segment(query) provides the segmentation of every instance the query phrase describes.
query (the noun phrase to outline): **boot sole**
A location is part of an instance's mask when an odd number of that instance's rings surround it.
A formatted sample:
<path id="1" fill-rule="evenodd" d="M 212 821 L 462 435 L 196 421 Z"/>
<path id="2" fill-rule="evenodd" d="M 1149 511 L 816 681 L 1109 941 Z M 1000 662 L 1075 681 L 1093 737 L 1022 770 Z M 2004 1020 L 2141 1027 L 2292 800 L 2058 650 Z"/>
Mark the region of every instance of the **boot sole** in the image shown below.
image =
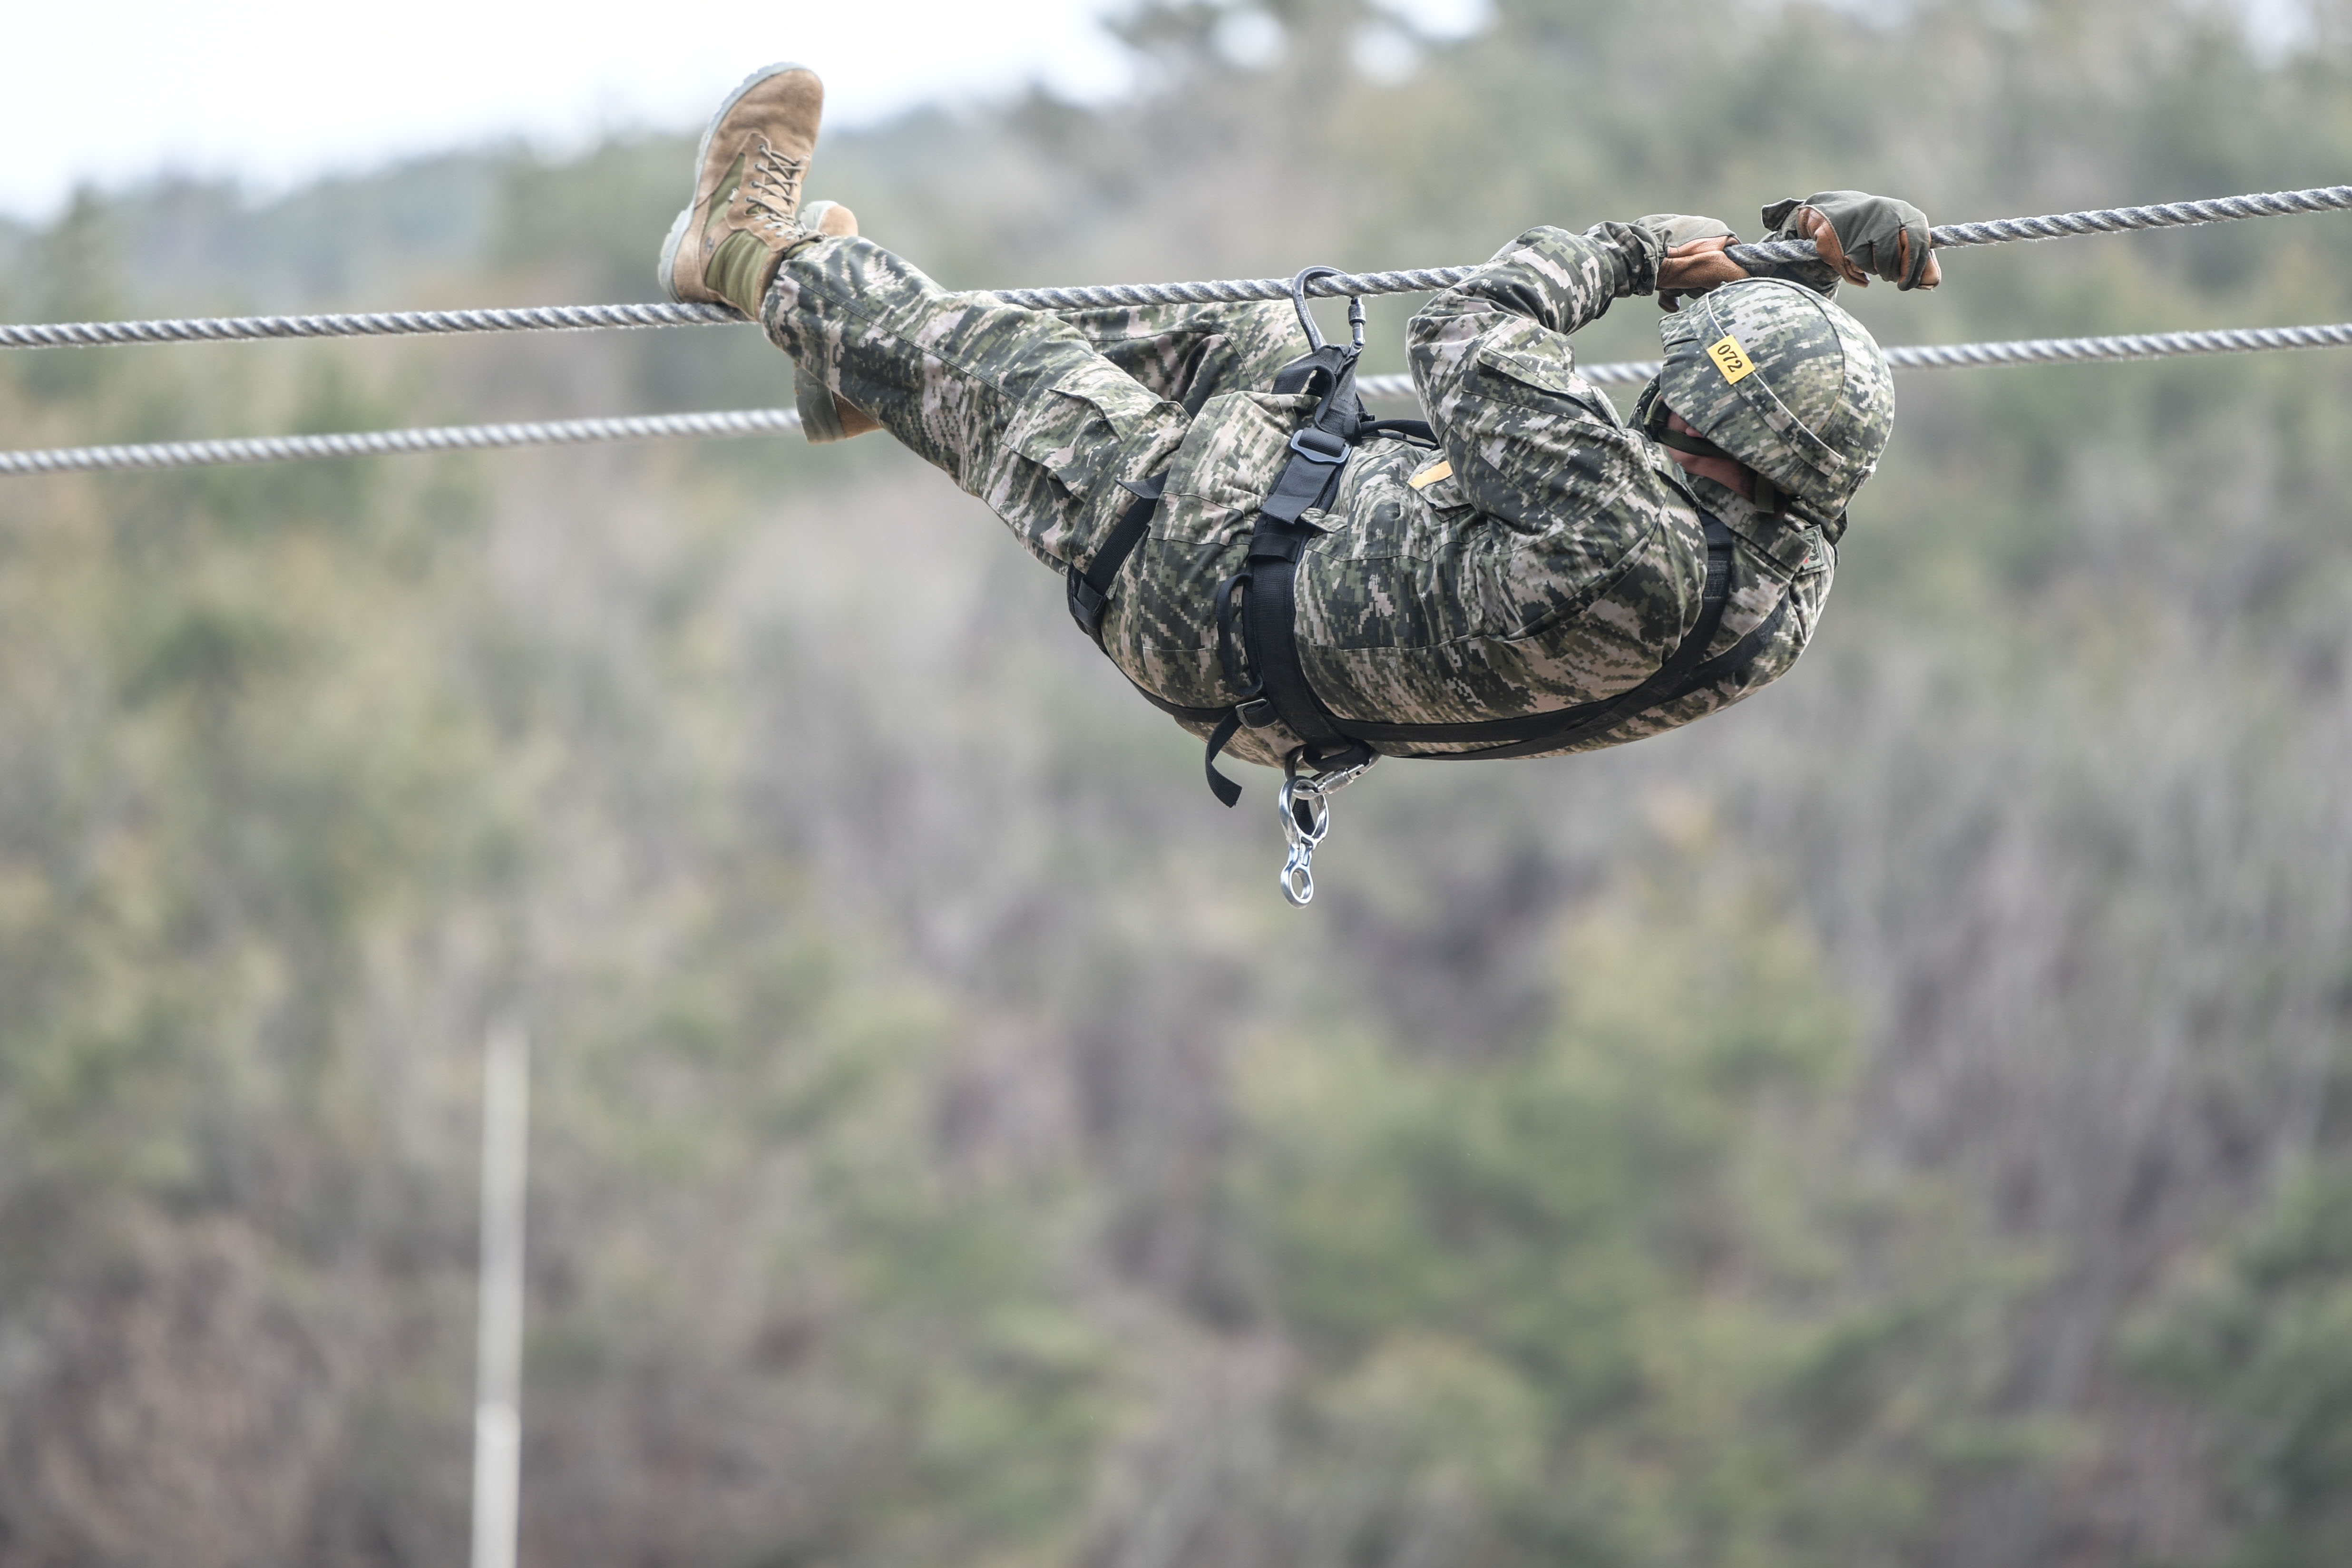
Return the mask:
<path id="1" fill-rule="evenodd" d="M 713 139 L 720 123 L 742 99 L 761 84 L 779 75 L 800 69 L 814 74 L 812 68 L 790 61 L 774 64 L 750 74 L 727 98 L 710 118 L 698 147 L 693 174 L 698 198 Z M 657 268 L 663 292 L 671 301 L 682 303 L 705 301 L 688 301 L 677 292 L 675 281 L 675 267 L 677 254 L 688 232 L 697 200 L 692 198 L 676 218 L 661 249 Z"/>

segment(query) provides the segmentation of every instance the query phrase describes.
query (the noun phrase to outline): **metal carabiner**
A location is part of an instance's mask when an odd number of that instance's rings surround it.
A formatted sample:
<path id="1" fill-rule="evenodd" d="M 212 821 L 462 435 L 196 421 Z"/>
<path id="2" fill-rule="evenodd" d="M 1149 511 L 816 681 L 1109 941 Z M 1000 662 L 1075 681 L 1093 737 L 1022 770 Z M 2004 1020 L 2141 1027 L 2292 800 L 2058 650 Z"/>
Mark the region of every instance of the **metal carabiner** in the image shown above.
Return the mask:
<path id="1" fill-rule="evenodd" d="M 1315 277 L 1346 276 L 1343 269 L 1328 266 L 1315 266 L 1302 269 L 1292 280 L 1290 289 L 1293 301 L 1311 350 L 1318 350 L 1326 347 L 1326 341 L 1309 309 L 1305 286 Z M 1349 295 L 1348 319 L 1351 329 L 1353 348 L 1360 351 L 1365 343 L 1366 312 L 1361 295 Z"/>

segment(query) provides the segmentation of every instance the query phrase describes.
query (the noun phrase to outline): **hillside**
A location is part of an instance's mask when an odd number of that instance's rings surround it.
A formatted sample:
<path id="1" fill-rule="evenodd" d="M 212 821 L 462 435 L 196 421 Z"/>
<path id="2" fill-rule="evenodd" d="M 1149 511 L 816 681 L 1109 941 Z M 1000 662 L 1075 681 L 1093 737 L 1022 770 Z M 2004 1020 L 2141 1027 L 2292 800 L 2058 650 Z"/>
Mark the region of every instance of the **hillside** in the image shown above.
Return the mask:
<path id="1" fill-rule="evenodd" d="M 2342 1090 L 2352 1059 L 2351 356 L 1907 375 L 1895 447 L 1857 508 L 1821 636 L 1790 678 L 1720 718 L 1616 752 L 1525 764 L 1388 763 L 1339 800 L 1310 912 L 1283 905 L 1268 777 L 1227 813 L 1200 786 L 1198 747 L 1129 693 L 988 513 L 881 438 L 594 449 L 0 484 L 0 1565 L 448 1563 L 466 1541 L 478 1045 L 494 1020 L 527 1021 L 537 1061 L 523 1538 L 530 1563 L 1215 1568 L 1552 1564 L 2326 1564 L 2352 1540 L 2352 1131 Z M 827 141 L 811 186 L 951 286 L 1095 282 L 1472 261 L 1526 227 L 1685 209 L 1743 226 L 1771 198 L 1847 185 L 1912 196 L 1941 221 L 2336 183 L 2352 164 L 2352 57 L 2334 7 L 2282 52 L 2195 0 L 1941 0 L 1846 9 L 1726 0 L 1502 0 L 1489 26 L 1379 82 L 1347 63 L 1373 12 L 1347 0 L 1284 0 L 1285 57 L 1248 69 L 1217 50 L 1218 5 L 1147 5 L 1125 26 L 1151 66 L 1133 102 L 927 113 Z M 0 319 L 643 299 L 693 142 L 685 128 L 561 161 L 479 148 L 257 202 L 202 184 L 94 193 L 40 231 L 0 227 Z M 0 445 L 786 403 L 790 367 L 749 329 L 210 347 L 0 356 Z M 1958 255 L 1935 296 L 1847 295 L 1886 343 L 2352 319 L 2352 218 L 2319 217 Z M 1655 308 L 1629 299 L 1586 334 L 1597 360 L 1654 353 Z M 1375 305 L 1372 364 L 1400 369 L 1406 300 Z"/>

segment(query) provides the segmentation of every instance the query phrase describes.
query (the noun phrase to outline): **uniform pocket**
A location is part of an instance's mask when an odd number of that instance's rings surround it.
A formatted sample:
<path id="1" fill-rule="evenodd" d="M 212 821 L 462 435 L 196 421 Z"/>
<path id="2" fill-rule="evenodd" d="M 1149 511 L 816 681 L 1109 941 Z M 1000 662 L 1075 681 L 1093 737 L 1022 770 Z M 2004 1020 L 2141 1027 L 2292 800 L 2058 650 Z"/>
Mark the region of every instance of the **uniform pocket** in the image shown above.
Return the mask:
<path id="1" fill-rule="evenodd" d="M 1303 396 L 1236 391 L 1211 397 L 1192 424 L 1171 471 L 1167 502 L 1154 517 L 1153 538 L 1195 543 L 1220 542 L 1231 538 L 1253 515 L 1288 462 L 1290 438 L 1313 411 L 1313 400 Z"/>
<path id="2" fill-rule="evenodd" d="M 1123 450 L 1164 404 L 1129 377 L 1106 362 L 1074 369 L 1043 394 L 1027 399 L 1007 425 L 1004 441 L 1011 453 L 1044 470 L 1074 497 L 1088 497 L 1123 476 L 1117 469 Z"/>
<path id="3" fill-rule="evenodd" d="M 1181 428 L 1181 409 L 1160 400 L 1115 367 L 1098 361 L 1075 368 L 1045 391 L 1025 398 L 1005 424 L 980 496 L 1038 555 L 1058 563 L 1087 559 L 1127 501 L 1118 486 L 1129 465 L 1145 462 L 1156 433 Z"/>
<path id="4" fill-rule="evenodd" d="M 1302 640 L 1341 650 L 1424 647 L 1473 636 L 1480 625 L 1479 597 L 1471 571 L 1476 540 L 1482 531 L 1440 456 L 1421 450 L 1373 447 L 1360 449 L 1360 464 L 1345 500 L 1345 524 L 1318 542 L 1302 561 L 1298 603 Z"/>
<path id="5" fill-rule="evenodd" d="M 1495 380 L 1576 402 L 1581 409 L 1614 425 L 1622 423 L 1613 405 L 1597 387 L 1576 371 L 1567 338 L 1529 320 L 1486 337 L 1476 350 L 1476 365 L 1490 394 L 1510 395 L 1512 387 L 1492 385 Z"/>
<path id="6" fill-rule="evenodd" d="M 1784 581 L 1816 567 L 1825 549 L 1817 527 L 1785 517 L 1761 517 L 1751 515 L 1738 518 L 1727 517 L 1724 520 L 1769 570 Z"/>

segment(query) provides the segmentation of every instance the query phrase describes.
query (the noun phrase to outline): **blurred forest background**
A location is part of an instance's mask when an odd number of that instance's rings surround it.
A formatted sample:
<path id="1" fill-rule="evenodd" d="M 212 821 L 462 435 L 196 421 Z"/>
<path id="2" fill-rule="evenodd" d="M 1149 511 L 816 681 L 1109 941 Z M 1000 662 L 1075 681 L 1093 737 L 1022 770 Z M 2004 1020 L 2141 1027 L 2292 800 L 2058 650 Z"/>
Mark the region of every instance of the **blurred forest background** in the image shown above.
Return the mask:
<path id="1" fill-rule="evenodd" d="M 1909 374 L 1892 455 L 1858 507 L 1823 635 L 1792 678 L 1725 716 L 1616 753 L 1476 768 L 1392 762 L 1340 800 L 1311 912 L 1286 907 L 1265 776 L 1229 814 L 1200 785 L 1198 747 L 1131 695 L 982 508 L 878 438 L 824 450 L 772 440 L 0 483 L 0 1564 L 222 1567 L 453 1563 L 467 1542 L 480 1042 L 520 1019 L 536 1041 L 522 1542 L 526 1563 L 772 1568 L 1420 1568 L 2342 1564 L 2352 1536 L 2352 356 Z M 2268 31 L 2196 0 L 1931 0 L 1844 7 L 1744 0 L 1502 0 L 1471 37 L 1420 39 L 1358 0 L 1268 0 L 1265 11 L 1148 3 L 1121 25 L 1149 68 L 1131 100 L 925 113 L 825 143 L 812 184 L 952 286 L 1090 282 L 1467 262 L 1530 224 L 1711 211 L 1754 235 L 1760 203 L 1835 185 L 1900 193 L 1944 221 L 2336 183 L 2352 172 L 2352 5 L 2317 0 Z M 560 162 L 492 148 L 253 201 L 191 183 L 87 195 L 50 226 L 0 228 L 0 318 L 643 299 L 692 145 L 685 127 Z M 789 402 L 789 367 L 750 331 L 0 355 L 6 446 Z M 1935 296 L 1848 295 L 1887 343 L 2352 319 L 2352 218 L 1962 253 Z M 1601 360 L 1654 352 L 1654 306 L 1629 300 L 1586 336 Z M 1374 368 L 1400 369 L 1406 300 L 1375 308 Z M 743 41 L 745 68 L 796 51 L 783 32 Z"/>

